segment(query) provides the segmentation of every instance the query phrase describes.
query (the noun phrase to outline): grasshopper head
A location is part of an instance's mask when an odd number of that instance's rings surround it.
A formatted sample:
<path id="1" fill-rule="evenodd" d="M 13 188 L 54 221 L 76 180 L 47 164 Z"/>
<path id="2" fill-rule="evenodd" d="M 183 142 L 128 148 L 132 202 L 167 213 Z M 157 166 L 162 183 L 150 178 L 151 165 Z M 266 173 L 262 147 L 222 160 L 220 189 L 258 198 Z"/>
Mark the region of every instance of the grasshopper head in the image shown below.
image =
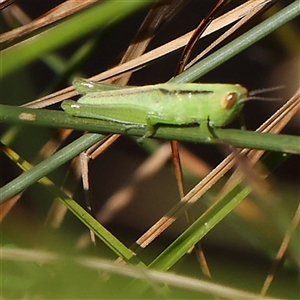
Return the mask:
<path id="1" fill-rule="evenodd" d="M 248 93 L 247 89 L 240 85 L 224 84 L 222 89 L 220 89 L 218 97 L 218 101 L 215 108 L 209 116 L 210 124 L 217 127 L 222 127 L 229 123 L 238 116 L 242 109 L 245 101 L 248 97 Z"/>

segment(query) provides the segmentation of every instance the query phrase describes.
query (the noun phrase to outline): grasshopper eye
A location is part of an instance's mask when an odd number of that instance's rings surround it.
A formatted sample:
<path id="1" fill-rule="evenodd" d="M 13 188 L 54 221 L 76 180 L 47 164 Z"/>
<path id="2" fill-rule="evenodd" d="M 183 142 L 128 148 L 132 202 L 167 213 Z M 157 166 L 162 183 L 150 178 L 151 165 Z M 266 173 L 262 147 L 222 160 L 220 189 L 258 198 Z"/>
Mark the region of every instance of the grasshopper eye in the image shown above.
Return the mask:
<path id="1" fill-rule="evenodd" d="M 222 99 L 221 104 L 224 109 L 230 109 L 234 104 L 238 98 L 238 94 L 234 92 L 226 94 L 224 98 Z"/>

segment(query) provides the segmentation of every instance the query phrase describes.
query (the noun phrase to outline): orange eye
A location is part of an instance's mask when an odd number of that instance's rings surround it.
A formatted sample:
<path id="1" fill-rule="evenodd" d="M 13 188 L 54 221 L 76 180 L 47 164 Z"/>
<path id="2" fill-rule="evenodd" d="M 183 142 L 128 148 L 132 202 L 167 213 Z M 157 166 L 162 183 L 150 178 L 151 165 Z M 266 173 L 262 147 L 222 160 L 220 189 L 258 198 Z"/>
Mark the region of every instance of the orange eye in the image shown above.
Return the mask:
<path id="1" fill-rule="evenodd" d="M 221 104 L 224 109 L 230 109 L 234 104 L 238 98 L 238 94 L 234 92 L 230 93 L 228 93 L 222 100 Z"/>

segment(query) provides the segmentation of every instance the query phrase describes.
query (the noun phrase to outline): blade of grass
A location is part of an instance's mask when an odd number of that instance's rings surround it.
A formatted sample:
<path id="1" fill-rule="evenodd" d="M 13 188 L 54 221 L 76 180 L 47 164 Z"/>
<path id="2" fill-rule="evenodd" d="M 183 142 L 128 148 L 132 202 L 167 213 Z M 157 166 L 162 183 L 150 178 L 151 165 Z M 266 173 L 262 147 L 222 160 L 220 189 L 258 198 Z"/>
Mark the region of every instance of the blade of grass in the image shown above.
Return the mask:
<path id="1" fill-rule="evenodd" d="M 17 28 L 11 30 L 0 35 L 0 41 L 3 42 L 15 39 L 16 38 L 20 38 L 25 35 L 31 33 L 35 30 L 41 30 L 44 26 L 48 26 L 51 24 L 69 16 L 81 10 L 97 1 L 98 0 L 91 0 L 86 2 L 78 1 L 74 2 L 73 0 L 67 0 L 62 3 L 49 11 L 45 14 L 41 16 L 37 19 L 32 21 L 29 23 Z"/>
<path id="2" fill-rule="evenodd" d="M 209 299 L 219 298 L 226 299 L 248 299 L 279 300 L 279 298 L 267 297 L 260 298 L 258 294 L 251 293 L 224 285 L 172 273 L 167 273 L 154 270 L 144 269 L 141 273 L 141 269 L 134 266 L 125 265 L 102 259 L 83 256 L 74 256 L 76 257 L 62 255 L 55 252 L 27 249 L 20 249 L 6 246 L 8 247 L 1 247 L 2 260 L 6 262 L 14 262 L 16 260 L 33 264 L 45 265 L 49 264 L 54 267 L 58 264 L 60 272 L 65 262 L 71 261 L 73 265 L 83 266 L 87 270 L 96 270 L 98 274 L 108 273 L 113 277 L 116 275 L 121 275 L 125 278 L 137 278 L 146 281 L 151 282 L 154 287 L 157 284 L 164 284 L 174 288 L 175 292 L 171 295 L 179 296 L 178 292 L 182 288 L 182 296 L 176 297 L 179 299 L 203 299 L 207 299 L 207 295 L 211 295 Z M 123 290 L 124 284 L 123 280 L 119 281 L 118 287 L 123 294 L 119 294 L 122 299 L 137 299 L 137 294 L 133 289 L 133 294 Z M 94 279 L 96 282 L 97 292 L 95 297 L 99 299 L 99 287 L 108 283 L 96 277 Z M 18 276 L 13 276 L 14 280 L 24 280 L 22 271 Z M 165 298 L 166 295 L 156 294 L 155 299 Z M 15 282 L 5 281 L 5 286 L 11 283 L 13 289 Z M 194 297 L 190 298 L 191 294 L 186 292 L 195 291 Z M 67 277 L 73 270 L 63 273 Z M 138 299 L 147 299 L 143 295 Z M 25 268 L 24 272 L 29 272 Z M 82 273 L 86 275 L 91 273 Z M 111 297 L 111 290 L 109 294 Z M 114 298 L 119 299 L 120 297 Z"/>
<path id="3" fill-rule="evenodd" d="M 156 59 L 174 51 L 186 45 L 186 44 L 193 32 L 192 31 L 180 37 L 153 50 L 148 52 L 141 56 L 131 61 L 121 65 L 108 70 L 90 78 L 90 79 L 98 81 L 105 80 L 110 78 L 124 73 L 128 71 L 137 70 L 142 66 Z M 265 0 L 250 0 L 236 8 L 218 18 L 214 20 L 203 34 L 202 37 L 210 34 L 226 26 L 231 24 L 246 15 L 255 7 L 259 7 L 265 4 Z"/>
<path id="4" fill-rule="evenodd" d="M 243 130 L 231 129 L 213 128 L 213 133 L 216 138 L 212 138 L 212 134 L 206 129 L 206 124 L 203 124 L 203 130 L 198 127 L 190 127 L 174 126 L 170 127 L 164 126 L 159 127 L 153 136 L 156 138 L 168 139 L 213 144 L 231 144 L 237 147 L 260 149 L 298 154 L 300 154 L 300 137 L 288 135 L 256 132 Z M 85 131 L 105 133 L 124 133 L 124 129 L 121 123 L 85 118 L 72 117 L 64 112 L 41 109 L 30 109 L 22 107 L 9 106 L 5 105 L 0 105 L 1 114 L 0 117 L 0 122 L 29 125 L 53 127 L 58 128 L 71 128 Z M 134 128 L 126 131 L 127 135 L 143 136 L 145 132 L 145 128 Z"/>
<path id="5" fill-rule="evenodd" d="M 209 57 L 205 58 L 184 72 L 169 81 L 178 83 L 183 82 L 190 82 L 194 81 L 198 79 L 202 76 L 222 63 L 236 55 L 245 49 L 266 36 L 272 32 L 286 23 L 299 16 L 300 12 L 300 0 L 296 0 L 291 4 L 281 10 L 280 11 L 259 24 L 248 31 L 212 54 Z"/>
<path id="6" fill-rule="evenodd" d="M 14 182 L 13 186 L 14 190 L 19 190 L 23 182 L 27 181 L 27 185 L 31 180 L 37 181 L 56 197 L 85 225 L 97 236 L 117 255 L 126 261 L 145 267 L 145 265 L 126 247 L 108 231 L 95 219 L 76 202 L 59 189 L 51 180 L 45 177 L 36 176 L 41 179 L 35 178 L 37 169 L 43 170 L 43 167 L 35 168 L 11 149 L 2 145 L 1 147 L 4 151 L 22 170 L 26 172 L 21 175 L 10 183 Z M 90 136 L 90 141 L 94 143 L 95 141 L 102 137 L 96 134 L 86 134 Z M 6 195 L 5 190 L 4 193 L 0 192 L 0 202 Z M 60 150 L 57 154 L 60 156 Z M 45 163 L 47 159 L 42 164 Z"/>
<path id="7" fill-rule="evenodd" d="M 251 193 L 251 187 L 240 188 L 240 186 L 236 186 L 220 200 L 214 204 L 201 216 L 182 234 L 167 248 L 148 266 L 160 270 L 167 270 L 173 266 L 184 254 L 188 252 L 191 247 L 200 240 L 213 228 L 247 196 Z M 287 155 L 279 153 L 272 153 L 265 158 L 264 162 L 268 167 L 272 167 L 273 170 L 285 160 L 287 159 Z M 274 161 L 276 161 L 276 166 L 274 165 Z"/>
<path id="8" fill-rule="evenodd" d="M 34 168 L 27 172 L 22 174 L 18 177 L 10 182 L 6 185 L 0 189 L 0 203 L 2 203 L 6 200 L 20 192 L 32 184 L 41 179 L 41 178 L 71 159 L 83 151 L 87 148 L 103 138 L 103 136 L 98 134 L 88 134 L 81 137 L 68 145 L 40 163 Z"/>
<path id="9" fill-rule="evenodd" d="M 87 33 L 100 28 L 110 26 L 114 23 L 118 22 L 133 12 L 155 1 L 154 0 L 136 1 L 126 1 L 110 0 L 91 7 L 77 15 L 73 16 L 66 21 L 33 37 L 8 48 L 2 51 L 1 56 L 2 56 L 1 63 L 2 61 L 0 78 L 2 78 L 16 69 L 26 65 L 45 54 L 61 47 L 61 45 L 66 45 Z"/>

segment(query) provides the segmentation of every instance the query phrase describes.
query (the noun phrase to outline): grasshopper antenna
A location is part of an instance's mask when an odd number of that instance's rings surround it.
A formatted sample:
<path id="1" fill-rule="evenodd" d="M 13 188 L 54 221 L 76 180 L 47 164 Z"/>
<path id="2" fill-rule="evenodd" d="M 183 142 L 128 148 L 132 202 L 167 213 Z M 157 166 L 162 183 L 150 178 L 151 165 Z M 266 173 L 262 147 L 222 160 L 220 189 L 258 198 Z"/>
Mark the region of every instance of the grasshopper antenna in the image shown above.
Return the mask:
<path id="1" fill-rule="evenodd" d="M 249 93 L 249 97 L 248 97 L 242 101 L 245 102 L 250 100 L 254 100 L 271 101 L 278 101 L 282 100 L 281 98 L 277 97 L 266 97 L 260 96 L 260 94 L 280 90 L 285 88 L 285 86 L 277 86 L 273 87 L 254 90 L 250 92 Z"/>

